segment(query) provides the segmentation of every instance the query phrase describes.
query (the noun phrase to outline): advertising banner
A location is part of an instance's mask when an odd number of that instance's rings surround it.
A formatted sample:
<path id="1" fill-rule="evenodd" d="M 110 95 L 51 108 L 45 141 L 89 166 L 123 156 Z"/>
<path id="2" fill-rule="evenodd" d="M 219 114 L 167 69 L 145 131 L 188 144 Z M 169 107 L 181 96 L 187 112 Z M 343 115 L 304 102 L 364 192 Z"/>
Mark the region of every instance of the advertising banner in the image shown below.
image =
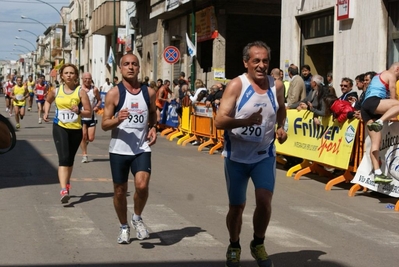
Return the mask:
<path id="1" fill-rule="evenodd" d="M 213 39 L 216 38 L 218 33 L 217 28 L 217 21 L 215 13 L 214 8 L 215 7 L 211 6 L 196 12 L 196 26 L 197 38 L 197 42 L 200 42 Z"/>
<path id="2" fill-rule="evenodd" d="M 276 142 L 276 151 L 281 154 L 293 156 L 321 163 L 338 168 L 347 169 L 351 156 L 356 133 L 359 122 L 358 119 L 348 120 L 341 124 L 333 120 L 332 116 L 328 117 L 318 117 L 321 123 L 318 126 L 314 121 L 314 113 L 309 111 L 299 111 L 295 109 L 293 110 L 287 110 L 287 119 L 285 125 L 285 129 L 288 135 L 287 141 L 282 144 Z"/>
<path id="3" fill-rule="evenodd" d="M 374 183 L 374 175 L 373 168 L 370 157 L 370 151 L 371 141 L 368 135 L 365 141 L 365 152 L 362 160 L 357 170 L 357 172 L 351 183 L 359 184 L 371 190 L 379 192 L 394 197 L 399 197 L 399 122 L 395 122 L 390 124 L 385 123 L 381 134 L 382 136 L 379 153 L 379 160 L 381 171 L 387 176 L 393 178 L 393 181 L 389 184 L 378 184 Z"/>

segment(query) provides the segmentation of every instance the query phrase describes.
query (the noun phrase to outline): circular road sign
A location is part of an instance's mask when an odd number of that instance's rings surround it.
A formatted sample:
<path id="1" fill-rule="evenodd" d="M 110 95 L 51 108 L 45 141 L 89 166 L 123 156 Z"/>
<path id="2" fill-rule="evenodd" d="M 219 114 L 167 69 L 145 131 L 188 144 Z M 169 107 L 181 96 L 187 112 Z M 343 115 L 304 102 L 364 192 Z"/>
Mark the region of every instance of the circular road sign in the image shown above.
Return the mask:
<path id="1" fill-rule="evenodd" d="M 176 63 L 180 58 L 180 51 L 174 46 L 169 46 L 165 48 L 163 55 L 166 62 L 172 64 Z"/>

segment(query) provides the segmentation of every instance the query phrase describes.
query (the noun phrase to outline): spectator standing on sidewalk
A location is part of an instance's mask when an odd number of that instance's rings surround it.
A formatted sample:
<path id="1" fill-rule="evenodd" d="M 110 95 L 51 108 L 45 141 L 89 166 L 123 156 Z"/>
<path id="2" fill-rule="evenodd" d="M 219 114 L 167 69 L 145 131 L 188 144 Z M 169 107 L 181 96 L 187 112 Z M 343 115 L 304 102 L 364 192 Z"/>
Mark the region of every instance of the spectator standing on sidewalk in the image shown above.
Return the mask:
<path id="1" fill-rule="evenodd" d="M 246 191 L 249 179 L 251 178 L 255 187 L 256 206 L 253 217 L 253 239 L 250 244 L 251 255 L 255 258 L 259 266 L 274 266 L 265 249 L 264 242 L 265 234 L 271 215 L 271 204 L 275 182 L 276 162 L 275 139 L 282 143 L 286 140 L 287 135 L 283 128 L 286 117 L 286 110 L 284 102 L 284 90 L 283 83 L 279 80 L 274 81 L 272 77 L 267 75 L 270 59 L 270 49 L 264 42 L 256 41 L 247 45 L 243 51 L 243 61 L 247 72 L 228 83 L 215 120 L 216 127 L 225 130 L 225 141 L 223 154 L 225 158 L 225 173 L 229 202 L 229 209 L 226 220 L 229 233 L 230 241 L 226 255 L 226 266 L 231 267 L 240 266 L 240 256 L 241 252 L 240 237 L 242 222 L 242 216 L 246 202 Z"/>
<path id="2" fill-rule="evenodd" d="M 306 89 L 306 95 L 308 95 L 312 92 L 312 88 L 311 84 L 312 76 L 311 69 L 309 65 L 306 64 L 301 66 L 301 71 L 302 77 L 304 81 Z"/>
<path id="3" fill-rule="evenodd" d="M 82 163 L 89 163 L 87 149 L 89 142 L 94 142 L 97 121 L 96 114 L 100 107 L 102 102 L 99 90 L 92 83 L 92 75 L 87 72 L 82 75 L 82 82 L 81 89 L 85 91 L 87 94 L 91 108 L 91 116 L 87 118 L 82 118 L 81 123 L 82 121 L 82 140 L 80 145 L 82 152 Z"/>
<path id="4" fill-rule="evenodd" d="M 106 97 L 105 106 L 102 123 L 102 129 L 106 131 L 112 130 L 112 135 L 109 148 L 110 163 L 114 189 L 114 207 L 120 223 L 120 229 L 117 241 L 120 244 L 126 244 L 130 243 L 130 229 L 128 224 L 127 211 L 127 196 L 129 169 L 134 177 L 135 192 L 133 197 L 134 203 L 134 212 L 131 222 L 136 231 L 137 239 L 142 240 L 149 237 L 149 232 L 141 216 L 148 198 L 149 192 L 149 185 L 151 170 L 151 145 L 155 144 L 157 136 L 156 129 L 157 125 L 156 106 L 155 102 L 156 98 L 156 92 L 145 85 L 141 86 L 138 80 L 138 76 L 140 68 L 138 56 L 128 53 L 123 56 L 120 61 L 120 66 L 122 77 L 122 81 L 115 87 L 110 90 Z"/>
<path id="5" fill-rule="evenodd" d="M 91 117 L 91 109 L 88 97 L 86 93 L 79 85 L 79 72 L 76 66 L 70 63 L 66 63 L 60 68 L 59 72 L 62 83 L 58 89 L 49 90 L 44 107 L 44 111 L 43 120 L 49 122 L 49 112 L 51 104 L 55 101 L 55 116 L 53 122 L 53 137 L 57 152 L 59 161 L 58 174 L 61 189 L 60 193 L 61 199 L 61 203 L 67 203 L 70 198 L 69 192 L 70 190 L 70 180 L 73 168 L 74 160 L 77 151 L 82 138 L 82 132 L 81 117 Z"/>

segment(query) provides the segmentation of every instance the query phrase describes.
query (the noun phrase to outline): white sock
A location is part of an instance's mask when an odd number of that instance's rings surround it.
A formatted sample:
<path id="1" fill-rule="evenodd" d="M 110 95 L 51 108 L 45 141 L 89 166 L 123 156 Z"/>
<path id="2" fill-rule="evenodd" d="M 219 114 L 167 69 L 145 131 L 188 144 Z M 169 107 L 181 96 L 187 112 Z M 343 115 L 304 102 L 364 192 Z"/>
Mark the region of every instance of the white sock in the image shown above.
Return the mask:
<path id="1" fill-rule="evenodd" d="M 374 174 L 377 175 L 381 175 L 382 173 L 381 169 L 378 169 L 374 171 Z"/>
<path id="2" fill-rule="evenodd" d="M 132 220 L 137 221 L 142 219 L 141 216 L 134 214 L 133 213 Z"/>
<path id="3" fill-rule="evenodd" d="M 376 120 L 376 121 L 378 124 L 383 125 L 383 121 L 380 119 Z"/>

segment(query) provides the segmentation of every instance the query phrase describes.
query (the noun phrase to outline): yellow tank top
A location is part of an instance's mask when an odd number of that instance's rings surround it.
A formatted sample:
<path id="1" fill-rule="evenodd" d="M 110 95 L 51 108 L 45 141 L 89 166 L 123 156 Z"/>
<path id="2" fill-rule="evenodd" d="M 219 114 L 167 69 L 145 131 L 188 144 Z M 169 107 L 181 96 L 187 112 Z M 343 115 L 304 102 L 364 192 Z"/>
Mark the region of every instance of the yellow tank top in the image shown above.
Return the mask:
<path id="1" fill-rule="evenodd" d="M 14 91 L 13 91 L 16 98 L 16 100 L 13 100 L 13 105 L 16 106 L 24 106 L 26 105 L 25 96 L 25 89 L 24 85 L 20 86 L 16 85 L 14 87 Z"/>
<path id="2" fill-rule="evenodd" d="M 32 82 L 28 81 L 27 82 L 27 86 L 29 93 L 33 93 L 35 83 L 33 80 Z"/>
<path id="3" fill-rule="evenodd" d="M 81 89 L 79 85 L 72 93 L 68 94 L 64 92 L 64 86 L 60 84 L 60 86 L 56 93 L 55 101 L 56 111 L 54 119 L 54 123 L 64 128 L 69 129 L 82 129 L 81 122 L 81 116 L 71 111 L 72 106 L 77 106 L 81 109 L 81 103 L 79 93 Z"/>

